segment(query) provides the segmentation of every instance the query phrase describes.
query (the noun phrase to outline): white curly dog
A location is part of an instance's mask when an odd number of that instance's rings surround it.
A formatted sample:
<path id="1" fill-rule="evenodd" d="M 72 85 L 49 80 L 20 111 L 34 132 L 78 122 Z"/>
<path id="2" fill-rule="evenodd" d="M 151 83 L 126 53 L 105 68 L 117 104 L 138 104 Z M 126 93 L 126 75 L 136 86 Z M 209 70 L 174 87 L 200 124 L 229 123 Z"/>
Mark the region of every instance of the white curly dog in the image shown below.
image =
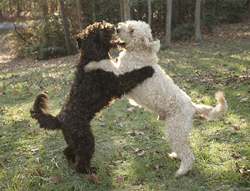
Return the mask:
<path id="1" fill-rule="evenodd" d="M 160 46 L 159 40 L 153 41 L 150 26 L 144 22 L 140 21 L 126 21 L 118 24 L 117 33 L 118 37 L 124 42 L 116 42 L 123 50 L 120 54 L 117 63 L 107 60 L 102 60 L 99 62 L 91 62 L 85 66 L 85 71 L 89 72 L 94 70 L 101 69 L 107 71 L 113 72 L 117 75 L 147 66 L 152 66 L 155 71 L 154 75 L 150 78 L 146 79 L 142 84 L 140 84 L 125 96 L 130 100 L 140 106 L 142 106 L 151 110 L 158 114 L 158 120 L 165 120 L 165 129 L 166 139 L 175 153 L 177 154 L 181 161 L 180 167 L 175 174 L 175 176 L 183 175 L 192 169 L 195 158 L 189 147 L 187 139 L 189 132 L 192 127 L 192 119 L 195 114 L 200 114 L 209 119 L 213 119 L 223 115 L 227 108 L 227 104 L 222 92 L 218 92 L 214 95 L 218 102 L 216 107 L 214 107 L 203 105 L 198 105 L 192 102 L 189 96 L 174 84 L 173 80 L 165 73 L 157 63 L 158 59 L 156 54 L 159 50 Z"/>

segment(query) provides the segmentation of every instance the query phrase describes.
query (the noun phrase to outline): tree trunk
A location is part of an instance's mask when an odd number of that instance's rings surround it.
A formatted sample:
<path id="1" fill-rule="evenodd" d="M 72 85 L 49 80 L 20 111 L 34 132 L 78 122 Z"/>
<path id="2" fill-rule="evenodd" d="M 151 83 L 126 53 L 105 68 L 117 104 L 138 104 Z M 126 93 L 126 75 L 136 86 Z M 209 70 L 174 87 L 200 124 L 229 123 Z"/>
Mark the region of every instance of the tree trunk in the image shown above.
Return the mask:
<path id="1" fill-rule="evenodd" d="M 166 24 L 166 45 L 169 49 L 171 46 L 171 27 L 172 11 L 172 0 L 167 0 L 167 9 Z"/>
<path id="2" fill-rule="evenodd" d="M 2 12 L 0 8 L 0 19 L 2 16 Z"/>
<path id="3" fill-rule="evenodd" d="M 45 25 L 47 25 L 49 20 L 48 13 L 48 6 L 47 1 L 42 1 L 40 5 L 42 9 L 42 16 L 45 22 Z"/>
<path id="4" fill-rule="evenodd" d="M 130 20 L 131 16 L 130 15 L 130 11 L 129 0 L 123 0 L 124 6 L 124 21 Z"/>
<path id="5" fill-rule="evenodd" d="M 195 25 L 194 23 L 195 27 L 194 25 L 195 29 L 195 41 L 199 41 L 203 38 L 202 37 L 200 29 L 200 22 L 201 6 L 201 0 L 196 0 L 195 15 Z"/>
<path id="6" fill-rule="evenodd" d="M 151 24 L 152 22 L 151 23 L 152 14 L 151 1 L 152 0 L 148 0 L 148 23 L 151 28 Z"/>
<path id="7" fill-rule="evenodd" d="M 19 2 L 20 1 L 16 0 L 17 12 L 17 17 L 21 16 L 20 15 L 20 11 Z"/>
<path id="8" fill-rule="evenodd" d="M 248 0 L 247 4 L 248 12 L 248 18 L 250 18 L 250 0 Z"/>
<path id="9" fill-rule="evenodd" d="M 9 0 L 9 7 L 11 14 L 11 19 L 13 15 L 12 16 L 13 12 L 12 14 L 12 9 L 11 0 Z"/>
<path id="10" fill-rule="evenodd" d="M 120 9 L 121 21 L 124 22 L 124 2 L 123 1 L 125 0 L 120 0 Z"/>
<path id="11" fill-rule="evenodd" d="M 143 3 L 139 2 L 137 4 L 137 20 L 142 20 L 142 4 Z"/>
<path id="12" fill-rule="evenodd" d="M 77 12 L 78 22 L 80 31 L 84 30 L 83 29 L 83 24 L 81 11 L 81 7 L 80 0 L 76 0 Z"/>
<path id="13" fill-rule="evenodd" d="M 93 22 L 96 22 L 97 21 L 95 11 L 95 2 L 96 1 L 92 0 L 92 16 Z"/>
<path id="14" fill-rule="evenodd" d="M 71 53 L 70 43 L 69 32 L 68 28 L 67 21 L 64 10 L 64 4 L 63 0 L 59 0 L 61 12 L 62 22 L 63 20 L 63 25 L 65 36 L 65 40 L 67 52 L 68 55 L 72 54 Z"/>
<path id="15" fill-rule="evenodd" d="M 171 25 L 172 30 L 176 28 L 178 24 L 179 9 L 178 0 L 174 0 L 176 1 L 173 1 L 172 10 L 172 27 Z"/>

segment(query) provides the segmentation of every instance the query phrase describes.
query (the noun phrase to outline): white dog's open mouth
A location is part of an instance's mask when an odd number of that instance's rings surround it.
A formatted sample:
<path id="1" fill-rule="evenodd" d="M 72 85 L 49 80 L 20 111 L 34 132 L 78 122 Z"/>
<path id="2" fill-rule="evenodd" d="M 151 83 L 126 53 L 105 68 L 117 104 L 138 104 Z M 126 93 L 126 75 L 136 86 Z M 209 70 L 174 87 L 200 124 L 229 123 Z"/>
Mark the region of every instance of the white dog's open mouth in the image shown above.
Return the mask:
<path id="1" fill-rule="evenodd" d="M 124 47 L 126 44 L 125 42 L 117 40 L 112 40 L 110 42 L 112 45 L 116 45 Z"/>

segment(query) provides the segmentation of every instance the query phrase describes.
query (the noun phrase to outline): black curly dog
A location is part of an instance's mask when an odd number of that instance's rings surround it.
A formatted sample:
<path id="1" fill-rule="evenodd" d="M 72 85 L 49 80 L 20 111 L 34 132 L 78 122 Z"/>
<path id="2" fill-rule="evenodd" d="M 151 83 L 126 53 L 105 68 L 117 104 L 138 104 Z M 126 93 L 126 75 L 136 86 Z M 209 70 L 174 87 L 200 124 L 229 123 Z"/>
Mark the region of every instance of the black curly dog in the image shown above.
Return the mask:
<path id="1" fill-rule="evenodd" d="M 37 120 L 41 128 L 52 130 L 61 129 L 68 146 L 63 150 L 64 154 L 69 161 L 75 162 L 75 170 L 79 173 L 88 173 L 95 172 L 95 168 L 91 166 L 91 159 L 95 150 L 95 139 L 90 124 L 96 113 L 98 112 L 106 106 L 110 105 L 113 100 L 127 93 L 137 85 L 153 75 L 154 71 L 152 67 L 146 67 L 117 76 L 114 73 L 101 70 L 85 73 L 84 68 L 90 61 L 99 61 L 105 59 L 111 59 L 109 53 L 113 46 L 110 42 L 115 32 L 115 27 L 108 23 L 102 22 L 104 23 L 95 23 L 87 27 L 82 33 L 78 34 L 76 38 L 80 52 L 80 58 L 76 66 L 75 76 L 73 82 L 69 91 L 65 98 L 64 104 L 58 115 L 54 116 L 45 112 L 48 108 L 47 102 L 48 97 L 45 93 L 38 94 L 31 109 L 30 108 L 31 117 Z"/>

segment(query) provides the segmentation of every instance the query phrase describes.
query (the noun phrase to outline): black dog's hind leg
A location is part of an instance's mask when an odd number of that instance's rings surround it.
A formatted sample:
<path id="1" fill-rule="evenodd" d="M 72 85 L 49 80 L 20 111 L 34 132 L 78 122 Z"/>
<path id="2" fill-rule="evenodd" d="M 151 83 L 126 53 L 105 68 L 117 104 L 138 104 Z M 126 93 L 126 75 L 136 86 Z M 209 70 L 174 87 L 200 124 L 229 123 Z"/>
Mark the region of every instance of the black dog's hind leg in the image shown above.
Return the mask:
<path id="1" fill-rule="evenodd" d="M 73 139 L 74 143 L 75 155 L 76 153 L 75 162 L 75 168 L 76 172 L 81 173 L 95 173 L 97 168 L 91 167 L 91 160 L 93 156 L 95 149 L 95 139 L 90 126 L 89 123 L 87 126 L 83 127 L 83 123 L 79 128 L 74 135 Z"/>
<path id="2" fill-rule="evenodd" d="M 69 145 L 63 150 L 63 152 L 66 158 L 69 162 L 75 163 L 75 158 L 76 156 L 74 152 L 74 148 L 73 150 Z"/>

